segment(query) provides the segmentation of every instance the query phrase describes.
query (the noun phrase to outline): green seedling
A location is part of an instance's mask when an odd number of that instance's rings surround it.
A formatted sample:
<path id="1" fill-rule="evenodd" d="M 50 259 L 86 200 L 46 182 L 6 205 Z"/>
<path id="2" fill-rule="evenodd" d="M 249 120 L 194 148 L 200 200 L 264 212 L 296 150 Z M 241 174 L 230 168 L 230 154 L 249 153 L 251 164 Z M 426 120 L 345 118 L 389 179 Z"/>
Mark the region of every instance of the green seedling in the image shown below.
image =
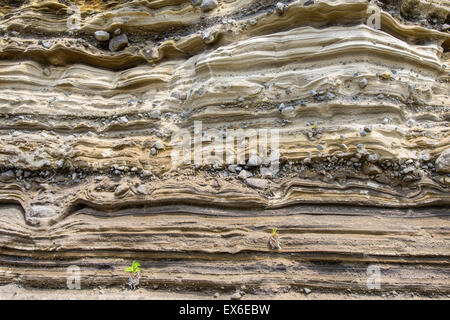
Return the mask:
<path id="1" fill-rule="evenodd" d="M 139 272 L 140 274 L 141 270 L 139 267 L 142 266 L 137 262 L 134 260 L 133 259 L 132 266 L 125 269 L 126 272 L 130 272 L 134 274 L 135 273 Z"/>
<path id="2" fill-rule="evenodd" d="M 277 234 L 277 228 L 273 228 L 272 233 L 268 240 L 268 245 L 269 249 L 275 250 L 276 249 L 281 249 L 279 238 Z"/>
<path id="3" fill-rule="evenodd" d="M 132 265 L 132 266 L 125 269 L 126 272 L 130 272 L 131 273 L 129 277 L 128 284 L 129 288 L 133 290 L 139 285 L 139 281 L 141 269 L 140 268 L 141 265 L 137 262 L 133 260 Z"/>

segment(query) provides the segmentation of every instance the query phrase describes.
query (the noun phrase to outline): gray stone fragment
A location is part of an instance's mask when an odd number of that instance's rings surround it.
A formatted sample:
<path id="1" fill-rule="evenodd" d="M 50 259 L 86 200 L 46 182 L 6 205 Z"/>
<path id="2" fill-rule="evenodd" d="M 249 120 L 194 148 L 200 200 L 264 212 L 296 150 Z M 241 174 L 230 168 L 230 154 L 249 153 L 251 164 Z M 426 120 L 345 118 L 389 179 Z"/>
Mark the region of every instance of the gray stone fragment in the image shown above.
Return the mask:
<path id="1" fill-rule="evenodd" d="M 161 119 L 161 115 L 159 111 L 155 110 L 154 110 L 149 113 L 149 117 L 152 119 L 159 119 L 157 120 Z"/>
<path id="2" fill-rule="evenodd" d="M 447 148 L 437 159 L 435 163 L 436 171 L 440 173 L 450 173 L 450 148 Z"/>
<path id="3" fill-rule="evenodd" d="M 251 155 L 249 158 L 248 163 L 247 161 L 247 166 L 256 167 L 256 166 L 260 166 L 261 164 L 261 160 L 259 156 L 255 155 Z"/>
<path id="4" fill-rule="evenodd" d="M 244 180 L 253 176 L 252 173 L 246 170 L 242 170 L 239 174 L 238 176 L 239 178 Z"/>
<path id="5" fill-rule="evenodd" d="M 264 179 L 254 178 L 248 178 L 246 181 L 246 183 L 250 186 L 254 188 L 261 189 L 266 189 L 268 186 L 268 181 Z"/>
<path id="6" fill-rule="evenodd" d="M 215 9 L 218 5 L 218 4 L 217 0 L 203 0 L 200 6 L 201 10 L 205 12 Z"/>
<path id="7" fill-rule="evenodd" d="M 5 182 L 15 179 L 15 173 L 11 170 L 7 170 L 9 171 L 3 172 L 0 176 L 0 181 Z"/>
<path id="8" fill-rule="evenodd" d="M 159 140 L 155 142 L 153 146 L 155 148 L 158 150 L 160 150 L 164 149 L 164 144 Z"/>
<path id="9" fill-rule="evenodd" d="M 44 68 L 43 70 L 43 74 L 48 77 L 49 75 L 50 77 L 51 73 L 49 69 L 48 68 Z"/>
<path id="10" fill-rule="evenodd" d="M 119 118 L 119 122 L 122 123 L 127 123 L 128 122 L 128 118 L 126 116 L 122 116 Z"/>
<path id="11" fill-rule="evenodd" d="M 101 41 L 106 41 L 110 39 L 110 34 L 108 32 L 99 30 L 94 32 L 94 37 L 95 35 L 96 40 Z"/>
<path id="12" fill-rule="evenodd" d="M 242 296 L 241 295 L 239 292 L 234 293 L 231 297 L 231 300 L 240 300 Z"/>
<path id="13" fill-rule="evenodd" d="M 48 217 L 53 216 L 57 214 L 55 210 L 51 207 L 43 205 L 35 205 L 30 208 L 30 216 L 35 217 Z"/>
<path id="14" fill-rule="evenodd" d="M 51 40 L 44 40 L 43 42 L 42 40 L 42 45 L 47 49 L 48 49 L 52 46 L 54 42 Z"/>
<path id="15" fill-rule="evenodd" d="M 285 12 L 286 8 L 285 4 L 284 4 L 280 2 L 278 2 L 275 6 L 276 10 L 278 14 L 283 14 Z"/>
<path id="16" fill-rule="evenodd" d="M 370 175 L 381 174 L 382 172 L 382 170 L 377 166 L 373 164 L 369 165 L 370 164 L 364 164 L 363 169 L 362 168 L 364 174 Z"/>
<path id="17" fill-rule="evenodd" d="M 117 197 L 121 197 L 125 195 L 128 191 L 129 190 L 129 186 L 125 184 L 120 184 L 116 189 L 114 195 Z"/>
<path id="18" fill-rule="evenodd" d="M 292 106 L 288 106 L 284 108 L 281 111 L 282 114 L 285 115 L 293 114 L 294 112 L 294 107 Z"/>
<path id="19" fill-rule="evenodd" d="M 367 161 L 371 162 L 375 162 L 378 161 L 379 157 L 379 155 L 377 154 L 370 154 L 372 155 L 368 155 L 367 160 Z"/>
<path id="20" fill-rule="evenodd" d="M 109 45 L 109 50 L 114 52 L 122 49 L 128 45 L 128 39 L 126 35 L 127 34 L 122 34 L 118 36 L 116 36 L 110 40 Z"/>
<path id="21" fill-rule="evenodd" d="M 368 82 L 366 78 L 364 78 L 360 80 L 359 85 L 361 89 L 365 88 L 368 84 Z"/>
<path id="22" fill-rule="evenodd" d="M 147 193 L 147 189 L 146 189 L 145 185 L 140 185 L 136 190 L 137 192 L 141 194 L 145 194 Z"/>
<path id="23" fill-rule="evenodd" d="M 415 168 L 413 167 L 408 167 L 404 169 L 401 171 L 401 174 L 407 174 L 415 171 Z"/>

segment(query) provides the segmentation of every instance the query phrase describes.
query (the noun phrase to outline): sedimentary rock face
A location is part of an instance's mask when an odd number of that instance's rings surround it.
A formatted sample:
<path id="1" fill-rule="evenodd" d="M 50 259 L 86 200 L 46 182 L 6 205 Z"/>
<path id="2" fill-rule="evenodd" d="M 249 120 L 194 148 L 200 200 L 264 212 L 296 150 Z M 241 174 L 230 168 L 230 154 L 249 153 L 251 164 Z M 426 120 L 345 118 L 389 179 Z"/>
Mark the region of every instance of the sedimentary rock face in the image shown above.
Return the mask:
<path id="1" fill-rule="evenodd" d="M 438 269 L 448 265 L 450 184 L 449 153 L 450 36 L 448 22 L 449 6 L 441 1 L 378 1 L 379 7 L 365 0 L 307 1 L 238 0 L 213 1 L 43 1 L 3 1 L 0 5 L 0 272 L 0 282 L 10 282 L 13 277 L 5 271 L 17 260 L 27 257 L 15 271 L 26 284 L 40 285 L 43 278 L 53 286 L 65 286 L 59 276 L 68 265 L 77 264 L 93 279 L 91 284 L 119 284 L 128 281 L 122 269 L 132 258 L 146 263 L 139 286 L 164 282 L 171 286 L 233 288 L 246 284 L 261 290 L 263 270 L 265 282 L 291 288 L 310 281 L 316 288 L 341 290 L 365 287 L 366 268 L 371 262 L 393 272 L 384 278 L 389 287 L 412 288 L 417 291 L 449 291 L 449 280 Z M 278 227 L 283 249 L 273 251 L 266 246 L 273 227 Z M 404 272 L 414 275 L 414 285 L 398 275 Z M 332 269 L 315 263 L 319 261 L 337 265 Z M 182 281 L 174 280 L 170 273 L 182 274 Z"/>

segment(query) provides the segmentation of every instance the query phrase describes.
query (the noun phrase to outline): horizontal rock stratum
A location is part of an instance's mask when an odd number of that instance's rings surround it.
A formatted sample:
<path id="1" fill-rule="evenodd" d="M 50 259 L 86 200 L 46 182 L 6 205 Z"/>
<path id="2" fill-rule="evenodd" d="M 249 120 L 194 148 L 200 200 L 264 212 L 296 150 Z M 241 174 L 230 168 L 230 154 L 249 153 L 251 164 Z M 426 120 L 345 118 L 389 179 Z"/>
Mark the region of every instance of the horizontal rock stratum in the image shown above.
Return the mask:
<path id="1" fill-rule="evenodd" d="M 128 1 L 6 0 L 0 6 L 0 282 L 47 288 L 65 288 L 68 265 L 82 268 L 82 287 L 125 284 L 128 276 L 123 271 L 133 259 L 142 263 L 140 285 L 195 290 L 234 290 L 244 285 L 249 291 L 266 293 L 307 288 L 325 292 L 413 292 L 419 294 L 450 294 L 450 182 L 449 169 L 450 125 L 450 63 L 449 2 L 433 0 L 376 1 L 356 0 L 315 1 L 227 0 L 207 2 L 182 0 Z M 372 291 L 367 287 L 367 267 L 376 265 L 381 271 L 381 289 Z M 176 162 L 180 132 L 189 137 L 189 157 Z M 267 240 L 273 228 L 278 228 L 281 250 L 268 249 Z M 212 142 L 243 133 L 245 137 L 213 151 Z M 266 136 L 270 144 L 252 154 L 252 141 L 263 142 Z M 230 153 L 239 160 L 233 164 L 222 160 Z"/>

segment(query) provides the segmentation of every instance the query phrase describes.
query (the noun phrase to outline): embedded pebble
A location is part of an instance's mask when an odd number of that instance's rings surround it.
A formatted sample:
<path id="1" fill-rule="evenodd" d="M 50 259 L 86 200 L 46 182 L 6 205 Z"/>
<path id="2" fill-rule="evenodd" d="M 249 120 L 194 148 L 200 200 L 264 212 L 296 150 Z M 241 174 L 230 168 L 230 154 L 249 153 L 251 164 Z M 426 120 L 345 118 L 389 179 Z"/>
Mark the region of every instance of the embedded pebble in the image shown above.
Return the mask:
<path id="1" fill-rule="evenodd" d="M 275 6 L 277 13 L 282 14 L 283 14 L 286 8 L 285 4 L 284 4 L 280 2 L 277 2 Z"/>
<path id="2" fill-rule="evenodd" d="M 95 38 L 99 41 L 108 41 L 110 38 L 110 34 L 108 32 L 102 31 L 95 31 L 94 34 Z"/>
<path id="3" fill-rule="evenodd" d="M 109 45 L 109 50 L 114 52 L 118 51 L 122 49 L 128 45 L 128 39 L 126 35 L 124 34 L 120 34 L 122 35 L 116 36 L 110 40 Z"/>
<path id="4" fill-rule="evenodd" d="M 240 293 L 238 292 L 234 293 L 231 297 L 230 296 L 231 300 L 240 300 L 242 297 Z"/>
<path id="5" fill-rule="evenodd" d="M 210 11 L 214 9 L 218 6 L 218 4 L 217 0 L 203 0 L 200 6 L 201 10 L 205 12 Z"/>

